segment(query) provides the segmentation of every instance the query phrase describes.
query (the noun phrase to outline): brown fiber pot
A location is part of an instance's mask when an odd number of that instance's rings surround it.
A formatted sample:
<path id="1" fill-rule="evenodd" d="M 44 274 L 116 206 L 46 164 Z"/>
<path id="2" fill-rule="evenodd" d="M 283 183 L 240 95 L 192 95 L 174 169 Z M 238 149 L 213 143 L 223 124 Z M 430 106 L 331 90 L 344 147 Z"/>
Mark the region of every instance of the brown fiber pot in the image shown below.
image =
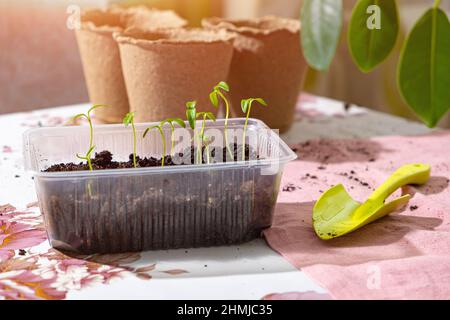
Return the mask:
<path id="1" fill-rule="evenodd" d="M 164 11 L 150 10 L 143 7 L 137 7 L 126 9 L 115 7 L 106 10 L 94 9 L 85 11 L 81 18 L 81 27 L 76 31 L 76 35 L 91 103 L 108 105 L 108 108 L 100 108 L 95 111 L 97 119 L 110 123 L 116 123 L 121 122 L 124 116 L 129 110 L 128 98 L 122 72 L 119 48 L 113 37 L 113 33 L 121 31 L 130 26 L 146 29 L 157 28 L 182 27 L 187 23 L 171 11 Z"/>
<path id="2" fill-rule="evenodd" d="M 176 117 L 185 118 L 186 101 L 198 100 L 197 111 L 217 111 L 209 104 L 209 93 L 217 83 L 227 79 L 233 52 L 232 35 L 224 30 L 178 29 L 143 32 L 132 28 L 124 32 L 115 34 L 115 39 L 119 44 L 122 61 L 122 67 L 130 103 L 130 109 L 136 113 L 136 121 L 142 122 L 157 121 L 170 117 Z"/>
<path id="3" fill-rule="evenodd" d="M 260 97 L 265 99 L 270 107 L 253 107 L 251 116 L 262 120 L 272 128 L 284 132 L 289 129 L 294 119 L 295 108 L 298 96 L 303 84 L 307 69 L 307 64 L 301 49 L 300 38 L 300 21 L 275 17 L 264 17 L 259 19 L 243 20 L 230 20 L 218 18 L 209 18 L 202 21 L 204 27 L 212 29 L 224 29 L 237 34 L 234 44 L 234 52 L 228 80 L 231 88 L 230 96 L 232 101 L 234 116 L 244 116 L 240 106 L 241 98 Z"/>

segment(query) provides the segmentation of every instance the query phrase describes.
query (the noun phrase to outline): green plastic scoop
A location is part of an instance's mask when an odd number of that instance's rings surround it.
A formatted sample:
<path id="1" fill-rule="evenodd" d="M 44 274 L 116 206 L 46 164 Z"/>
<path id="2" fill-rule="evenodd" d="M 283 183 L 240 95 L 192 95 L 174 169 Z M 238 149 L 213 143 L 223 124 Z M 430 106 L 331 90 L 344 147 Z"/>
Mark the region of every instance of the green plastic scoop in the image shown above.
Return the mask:
<path id="1" fill-rule="evenodd" d="M 342 185 L 338 185 L 325 192 L 318 200 L 313 209 L 313 225 L 316 233 L 322 240 L 327 240 L 339 237 L 354 231 L 399 209 L 408 203 L 411 197 L 409 194 L 396 199 L 387 203 L 384 202 L 390 195 L 403 186 L 413 184 L 417 185 L 424 184 L 429 180 L 431 169 L 430 165 L 420 164 L 404 165 L 391 176 L 362 204 L 352 199 Z"/>

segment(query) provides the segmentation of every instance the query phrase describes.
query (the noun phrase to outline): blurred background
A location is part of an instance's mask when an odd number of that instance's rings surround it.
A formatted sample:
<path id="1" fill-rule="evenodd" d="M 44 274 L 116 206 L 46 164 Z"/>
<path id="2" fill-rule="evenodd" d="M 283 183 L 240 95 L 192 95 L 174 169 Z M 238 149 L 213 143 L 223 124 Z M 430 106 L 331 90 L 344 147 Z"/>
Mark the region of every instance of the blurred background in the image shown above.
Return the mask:
<path id="1" fill-rule="evenodd" d="M 74 32 L 67 27 L 67 21 L 70 14 L 70 4 L 83 8 L 96 6 L 103 7 L 117 3 L 128 5 L 144 4 L 151 7 L 174 10 L 181 16 L 189 21 L 192 26 L 198 26 L 203 17 L 212 16 L 221 16 L 231 18 L 244 18 L 274 15 L 295 18 L 299 17 L 302 0 L 116 0 L 0 0 L 0 114 L 5 113 L 86 102 L 88 98 Z M 351 60 L 344 36 L 329 72 L 320 73 L 313 70 L 309 71 L 304 91 L 337 99 L 389 113 L 410 118 L 414 117 L 402 100 L 397 89 L 395 70 L 400 50 L 399 46 L 386 62 L 370 74 L 361 74 Z M 424 11 L 434 3 L 430 0 L 399 0 L 401 16 L 401 37 L 403 38 Z M 356 0 L 345 0 L 345 19 L 347 23 Z M 450 1 L 443 1 L 441 7 L 450 13 Z M 450 121 L 448 116 L 442 121 L 441 126 L 450 127 Z"/>

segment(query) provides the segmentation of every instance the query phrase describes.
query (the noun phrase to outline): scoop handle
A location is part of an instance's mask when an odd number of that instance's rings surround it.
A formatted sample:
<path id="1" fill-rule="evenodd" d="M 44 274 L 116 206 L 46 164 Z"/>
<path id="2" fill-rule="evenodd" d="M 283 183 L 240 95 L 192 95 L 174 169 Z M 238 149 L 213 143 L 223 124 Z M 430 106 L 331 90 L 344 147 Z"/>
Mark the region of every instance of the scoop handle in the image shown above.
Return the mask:
<path id="1" fill-rule="evenodd" d="M 404 186 L 413 184 L 417 185 L 421 185 L 426 183 L 429 179 L 431 171 L 431 166 L 424 164 L 409 164 L 403 166 L 397 170 L 378 188 L 377 188 L 369 198 L 369 199 L 374 200 L 379 200 L 383 201 L 387 198 L 398 189 Z"/>

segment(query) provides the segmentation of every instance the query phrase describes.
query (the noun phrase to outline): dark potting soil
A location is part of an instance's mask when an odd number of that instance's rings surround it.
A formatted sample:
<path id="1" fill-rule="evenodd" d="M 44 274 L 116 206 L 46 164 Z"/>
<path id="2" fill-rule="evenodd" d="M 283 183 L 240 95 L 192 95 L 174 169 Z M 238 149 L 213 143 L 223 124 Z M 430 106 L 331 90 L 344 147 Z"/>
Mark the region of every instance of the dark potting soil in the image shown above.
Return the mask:
<path id="1" fill-rule="evenodd" d="M 113 161 L 113 154 L 107 150 L 95 153 L 95 157 L 91 160 L 93 170 L 119 169 L 134 168 L 133 159 L 133 154 L 129 154 L 129 161 L 123 162 Z M 76 163 L 70 162 L 72 163 L 65 163 L 55 164 L 43 171 L 46 172 L 59 172 L 78 171 L 89 170 L 88 164 L 84 162 Z M 190 164 L 194 164 L 196 154 L 193 146 L 191 149 L 177 155 L 181 159 L 187 158 L 188 159 L 187 163 L 180 164 L 179 161 L 175 161 L 173 157 L 169 155 L 166 156 L 164 160 L 164 166 L 173 166 Z M 162 165 L 162 158 L 146 157 L 142 158 L 137 155 L 136 160 L 137 168 L 154 167 L 158 167 Z M 251 159 L 259 159 L 259 157 L 247 144 L 245 147 L 245 160 L 247 161 Z M 234 162 L 241 160 L 242 154 L 238 145 L 234 144 L 232 148 Z M 221 162 L 227 162 L 227 158 L 228 152 L 226 148 L 222 148 L 222 155 Z M 215 154 L 216 150 L 212 148 L 211 153 L 211 158 L 215 158 L 216 162 Z M 204 164 L 208 163 L 204 152 L 204 156 L 201 162 Z M 190 156 L 190 163 L 189 160 L 189 154 Z"/>
<path id="2" fill-rule="evenodd" d="M 38 179 L 37 183 L 42 190 L 40 205 L 44 214 L 50 241 L 55 248 L 87 254 L 100 253 L 111 253 L 178 248 L 203 247 L 238 244 L 260 237 L 262 230 L 270 226 L 280 184 L 281 173 L 263 175 L 259 167 L 239 168 L 231 168 L 227 170 L 215 170 L 176 172 L 168 174 L 140 175 L 114 175 L 74 180 Z M 110 151 L 103 151 L 96 154 L 92 162 L 94 170 L 121 168 L 133 168 L 132 155 L 128 162 L 115 162 Z M 46 172 L 89 170 L 86 163 L 68 163 L 51 166 Z M 138 167 L 152 167 L 161 165 L 161 159 L 149 158 L 138 158 Z M 246 146 L 246 160 L 260 158 Z M 243 156 L 234 144 L 234 162 Z M 165 159 L 165 166 L 175 165 L 169 155 Z M 193 162 L 195 155 L 192 148 L 187 153 Z M 226 161 L 227 150 L 223 149 L 223 160 Z"/>

